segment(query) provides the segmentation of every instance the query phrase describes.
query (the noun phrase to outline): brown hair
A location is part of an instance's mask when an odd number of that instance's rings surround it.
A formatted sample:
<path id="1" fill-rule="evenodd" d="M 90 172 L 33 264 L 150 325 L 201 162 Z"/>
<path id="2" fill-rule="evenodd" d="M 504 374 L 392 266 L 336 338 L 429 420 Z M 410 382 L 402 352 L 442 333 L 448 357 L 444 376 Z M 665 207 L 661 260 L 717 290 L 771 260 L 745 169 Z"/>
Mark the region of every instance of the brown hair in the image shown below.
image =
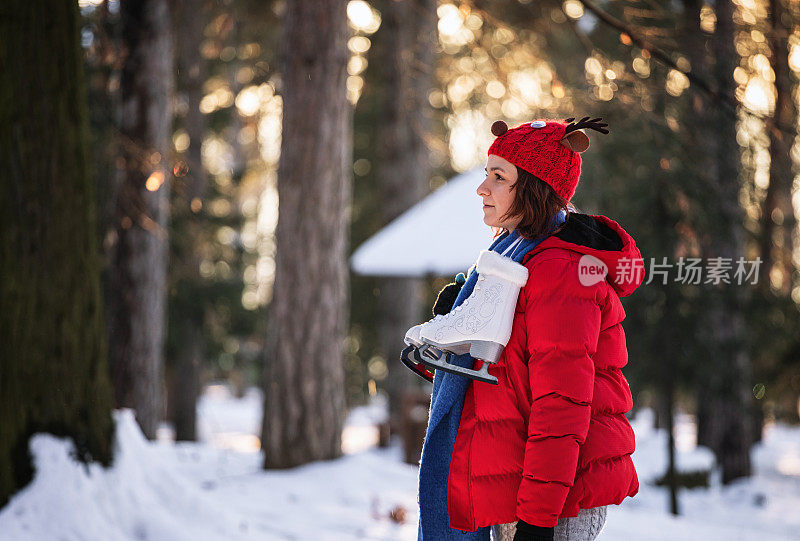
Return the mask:
<path id="1" fill-rule="evenodd" d="M 533 239 L 558 232 L 563 228 L 563 224 L 554 230 L 549 231 L 551 220 L 562 209 L 568 213 L 571 211 L 580 212 L 575 205 L 557 194 L 552 187 L 531 173 L 515 165 L 518 175 L 517 181 L 511 187 L 516 189 L 513 203 L 507 212 L 501 219 L 504 220 L 510 217 L 521 216 L 521 220 L 516 228 L 523 238 Z M 495 232 L 495 237 L 506 230 L 501 228 Z"/>

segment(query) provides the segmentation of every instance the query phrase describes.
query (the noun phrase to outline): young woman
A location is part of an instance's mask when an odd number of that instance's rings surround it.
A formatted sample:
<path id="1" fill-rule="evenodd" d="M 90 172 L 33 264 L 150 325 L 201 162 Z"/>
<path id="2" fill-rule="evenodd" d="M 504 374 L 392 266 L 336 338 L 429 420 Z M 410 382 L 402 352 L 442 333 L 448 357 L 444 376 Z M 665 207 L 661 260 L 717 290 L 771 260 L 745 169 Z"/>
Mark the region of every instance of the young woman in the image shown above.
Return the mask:
<path id="1" fill-rule="evenodd" d="M 476 189 L 483 202 L 484 221 L 500 234 L 490 248 L 527 267 L 528 277 L 517 298 L 510 337 L 497 363 L 487 369 L 499 382 L 495 385 L 436 370 L 430 416 L 420 463 L 419 498 L 420 510 L 419 539 L 424 541 L 455 539 L 590 541 L 596 538 L 605 523 L 607 506 L 638 493 L 638 479 L 630 456 L 635 447 L 634 434 L 625 415 L 632 407 L 631 391 L 620 369 L 627 364 L 621 297 L 631 294 L 643 281 L 643 261 L 633 239 L 616 222 L 604 216 L 581 214 L 569 203 L 579 182 L 581 154 L 590 144 L 582 127 L 608 133 L 603 123 L 585 118 L 579 122 L 539 120 L 510 129 L 500 120 L 491 127 L 496 138 L 488 152 L 486 180 Z M 473 270 L 452 305 L 457 308 L 481 277 Z M 455 361 L 476 370 L 482 361 L 460 354 Z"/>

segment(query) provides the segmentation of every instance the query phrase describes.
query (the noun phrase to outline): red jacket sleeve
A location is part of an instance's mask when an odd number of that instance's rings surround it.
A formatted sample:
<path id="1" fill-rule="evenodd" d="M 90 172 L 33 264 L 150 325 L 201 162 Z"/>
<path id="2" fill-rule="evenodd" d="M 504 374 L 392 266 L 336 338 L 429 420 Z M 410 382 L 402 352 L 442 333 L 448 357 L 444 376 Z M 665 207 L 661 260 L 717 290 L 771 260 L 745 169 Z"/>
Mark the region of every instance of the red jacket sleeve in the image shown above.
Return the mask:
<path id="1" fill-rule="evenodd" d="M 596 351 L 600 329 L 601 313 L 599 301 L 604 281 L 588 286 L 581 285 L 578 274 L 578 261 L 565 254 L 536 262 L 531 270 L 528 281 L 522 292 L 526 299 L 525 318 L 527 352 L 532 404 L 529 418 L 523 468 L 523 477 L 517 496 L 517 517 L 531 524 L 546 527 L 555 526 L 575 477 L 580 446 L 585 440 L 589 427 L 594 384 L 594 363 L 592 358 Z"/>

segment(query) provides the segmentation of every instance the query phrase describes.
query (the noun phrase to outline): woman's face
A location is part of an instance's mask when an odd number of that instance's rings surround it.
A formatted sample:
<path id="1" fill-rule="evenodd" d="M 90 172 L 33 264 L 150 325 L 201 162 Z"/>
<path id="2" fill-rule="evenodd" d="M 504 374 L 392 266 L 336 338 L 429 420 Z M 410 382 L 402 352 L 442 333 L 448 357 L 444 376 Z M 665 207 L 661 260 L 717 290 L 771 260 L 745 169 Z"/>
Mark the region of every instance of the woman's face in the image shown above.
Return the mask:
<path id="1" fill-rule="evenodd" d="M 476 191 L 483 201 L 484 222 L 491 227 L 505 228 L 511 231 L 519 224 L 521 217 L 517 216 L 501 219 L 510 208 L 514 200 L 516 188 L 511 186 L 516 183 L 518 175 L 516 167 L 508 161 L 496 155 L 488 155 L 486 169 L 487 175 L 483 182 L 479 185 Z"/>

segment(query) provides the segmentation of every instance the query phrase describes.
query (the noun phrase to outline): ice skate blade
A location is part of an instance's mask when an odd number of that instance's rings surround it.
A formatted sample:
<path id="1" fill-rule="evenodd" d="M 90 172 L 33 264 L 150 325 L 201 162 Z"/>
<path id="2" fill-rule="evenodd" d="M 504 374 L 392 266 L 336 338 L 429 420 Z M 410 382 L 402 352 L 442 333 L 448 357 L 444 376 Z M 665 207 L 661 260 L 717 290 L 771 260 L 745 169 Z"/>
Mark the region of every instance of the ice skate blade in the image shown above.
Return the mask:
<path id="1" fill-rule="evenodd" d="M 414 362 L 412 353 L 417 348 L 411 344 L 402 350 L 401 355 L 401 360 L 405 366 L 421 377 L 430 382 L 432 382 L 434 374 L 422 363 Z"/>
<path id="2" fill-rule="evenodd" d="M 504 349 L 504 345 L 496 342 L 480 340 L 467 340 L 445 344 L 444 345 L 426 337 L 421 339 L 423 344 L 410 344 L 422 349 L 424 345 L 434 348 L 438 351 L 452 353 L 456 355 L 461 355 L 469 353 L 473 358 L 478 359 L 490 364 L 497 364 L 501 356 Z M 440 355 L 435 356 L 438 359 Z"/>
<path id="3" fill-rule="evenodd" d="M 489 363 L 483 362 L 481 368 L 477 371 L 452 364 L 447 360 L 450 354 L 440 354 L 438 358 L 432 358 L 425 354 L 431 348 L 424 348 L 422 351 L 416 347 L 411 352 L 411 358 L 416 362 L 420 363 L 433 370 L 439 370 L 471 379 L 496 385 L 500 384 L 496 377 L 489 374 L 488 369 Z"/>

